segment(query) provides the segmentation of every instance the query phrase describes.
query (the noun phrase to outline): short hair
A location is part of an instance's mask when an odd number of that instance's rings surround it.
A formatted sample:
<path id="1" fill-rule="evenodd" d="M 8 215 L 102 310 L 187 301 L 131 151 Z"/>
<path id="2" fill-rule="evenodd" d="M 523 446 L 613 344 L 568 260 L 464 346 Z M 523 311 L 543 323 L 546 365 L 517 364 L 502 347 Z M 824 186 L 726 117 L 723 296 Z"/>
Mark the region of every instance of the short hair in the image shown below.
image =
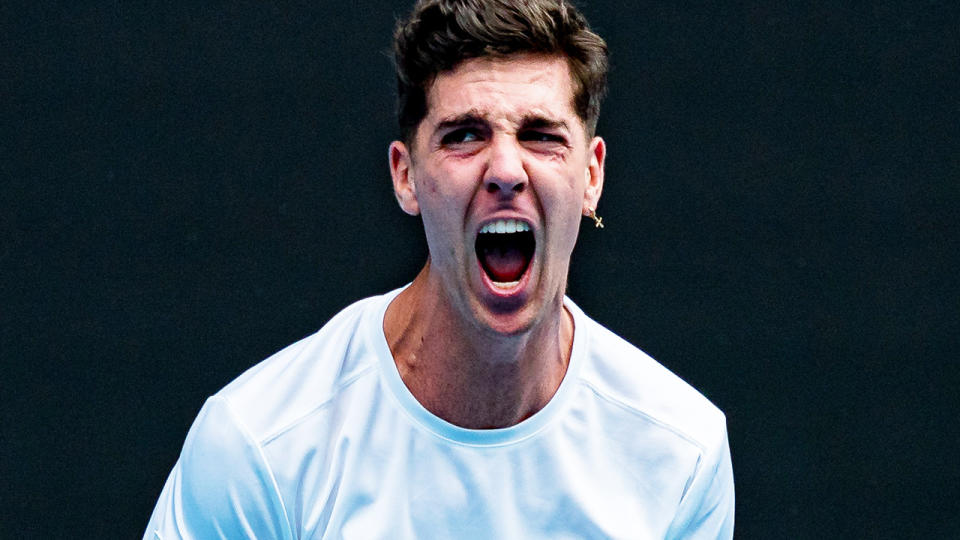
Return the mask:
<path id="1" fill-rule="evenodd" d="M 397 24 L 394 35 L 394 53 L 398 87 L 397 116 L 402 139 L 409 144 L 415 135 L 417 128 L 427 113 L 427 92 L 438 74 L 453 69 L 462 61 L 478 57 L 503 57 L 518 53 L 539 53 L 560 55 L 567 59 L 573 81 L 573 108 L 591 136 L 595 132 L 601 102 L 607 90 L 608 51 L 605 41 L 589 29 L 585 17 L 567 0 L 418 0 L 410 16 Z"/>

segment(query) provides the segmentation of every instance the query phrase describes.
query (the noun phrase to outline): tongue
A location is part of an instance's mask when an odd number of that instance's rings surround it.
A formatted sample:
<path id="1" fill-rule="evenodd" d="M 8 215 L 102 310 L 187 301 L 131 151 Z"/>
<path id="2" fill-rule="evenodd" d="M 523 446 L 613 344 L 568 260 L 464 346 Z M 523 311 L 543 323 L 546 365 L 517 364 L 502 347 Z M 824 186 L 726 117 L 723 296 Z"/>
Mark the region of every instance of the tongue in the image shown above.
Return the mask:
<path id="1" fill-rule="evenodd" d="M 483 249 L 481 262 L 490 277 L 497 282 L 511 282 L 519 280 L 525 270 L 526 262 L 523 252 L 519 249 L 507 246 L 499 246 L 497 247 L 488 247 Z"/>

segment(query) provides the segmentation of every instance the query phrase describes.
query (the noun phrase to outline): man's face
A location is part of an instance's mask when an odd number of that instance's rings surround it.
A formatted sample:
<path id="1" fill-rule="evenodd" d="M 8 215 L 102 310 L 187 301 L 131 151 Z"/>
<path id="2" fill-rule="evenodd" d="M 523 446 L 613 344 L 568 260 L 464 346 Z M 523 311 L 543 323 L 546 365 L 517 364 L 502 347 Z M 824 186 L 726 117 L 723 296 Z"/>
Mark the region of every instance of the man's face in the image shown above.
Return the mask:
<path id="1" fill-rule="evenodd" d="M 427 93 L 428 110 L 409 149 L 399 141 L 391 144 L 390 161 L 396 194 L 405 212 L 422 215 L 430 256 L 430 273 L 450 303 L 464 319 L 501 334 L 517 334 L 529 329 L 549 313 L 558 313 L 566 285 L 569 262 L 584 211 L 595 208 L 602 188 L 605 147 L 601 138 L 588 139 L 584 124 L 573 109 L 573 86 L 567 62 L 563 57 L 526 54 L 500 58 L 472 58 L 437 76 Z"/>

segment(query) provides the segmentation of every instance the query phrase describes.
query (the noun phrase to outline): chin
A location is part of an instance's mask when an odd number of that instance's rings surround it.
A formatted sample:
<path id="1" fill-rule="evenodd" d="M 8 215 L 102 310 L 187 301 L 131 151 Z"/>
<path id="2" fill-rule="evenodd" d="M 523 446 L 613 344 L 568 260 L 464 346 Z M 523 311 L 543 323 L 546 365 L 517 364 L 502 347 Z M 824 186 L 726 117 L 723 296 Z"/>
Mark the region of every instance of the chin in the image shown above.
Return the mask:
<path id="1" fill-rule="evenodd" d="M 538 302 L 526 302 L 522 305 L 504 309 L 507 305 L 492 309 L 485 305 L 477 306 L 474 318 L 480 328 L 492 334 L 502 337 L 508 337 L 526 334 L 533 330 L 543 318 L 544 314 L 543 306 Z"/>

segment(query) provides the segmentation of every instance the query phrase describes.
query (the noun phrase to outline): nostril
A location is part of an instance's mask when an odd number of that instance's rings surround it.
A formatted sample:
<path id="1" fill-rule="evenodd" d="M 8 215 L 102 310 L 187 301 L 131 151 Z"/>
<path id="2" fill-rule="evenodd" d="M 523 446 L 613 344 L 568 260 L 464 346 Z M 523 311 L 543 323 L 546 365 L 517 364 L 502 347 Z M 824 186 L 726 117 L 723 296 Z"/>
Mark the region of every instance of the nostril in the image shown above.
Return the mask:
<path id="1" fill-rule="evenodd" d="M 513 191 L 517 193 L 521 193 L 524 189 L 525 184 L 521 183 L 519 183 L 515 185 L 514 184 Z"/>
<path id="2" fill-rule="evenodd" d="M 488 193 L 495 193 L 500 190 L 500 186 L 495 182 L 491 182 L 487 183 L 487 189 Z"/>

